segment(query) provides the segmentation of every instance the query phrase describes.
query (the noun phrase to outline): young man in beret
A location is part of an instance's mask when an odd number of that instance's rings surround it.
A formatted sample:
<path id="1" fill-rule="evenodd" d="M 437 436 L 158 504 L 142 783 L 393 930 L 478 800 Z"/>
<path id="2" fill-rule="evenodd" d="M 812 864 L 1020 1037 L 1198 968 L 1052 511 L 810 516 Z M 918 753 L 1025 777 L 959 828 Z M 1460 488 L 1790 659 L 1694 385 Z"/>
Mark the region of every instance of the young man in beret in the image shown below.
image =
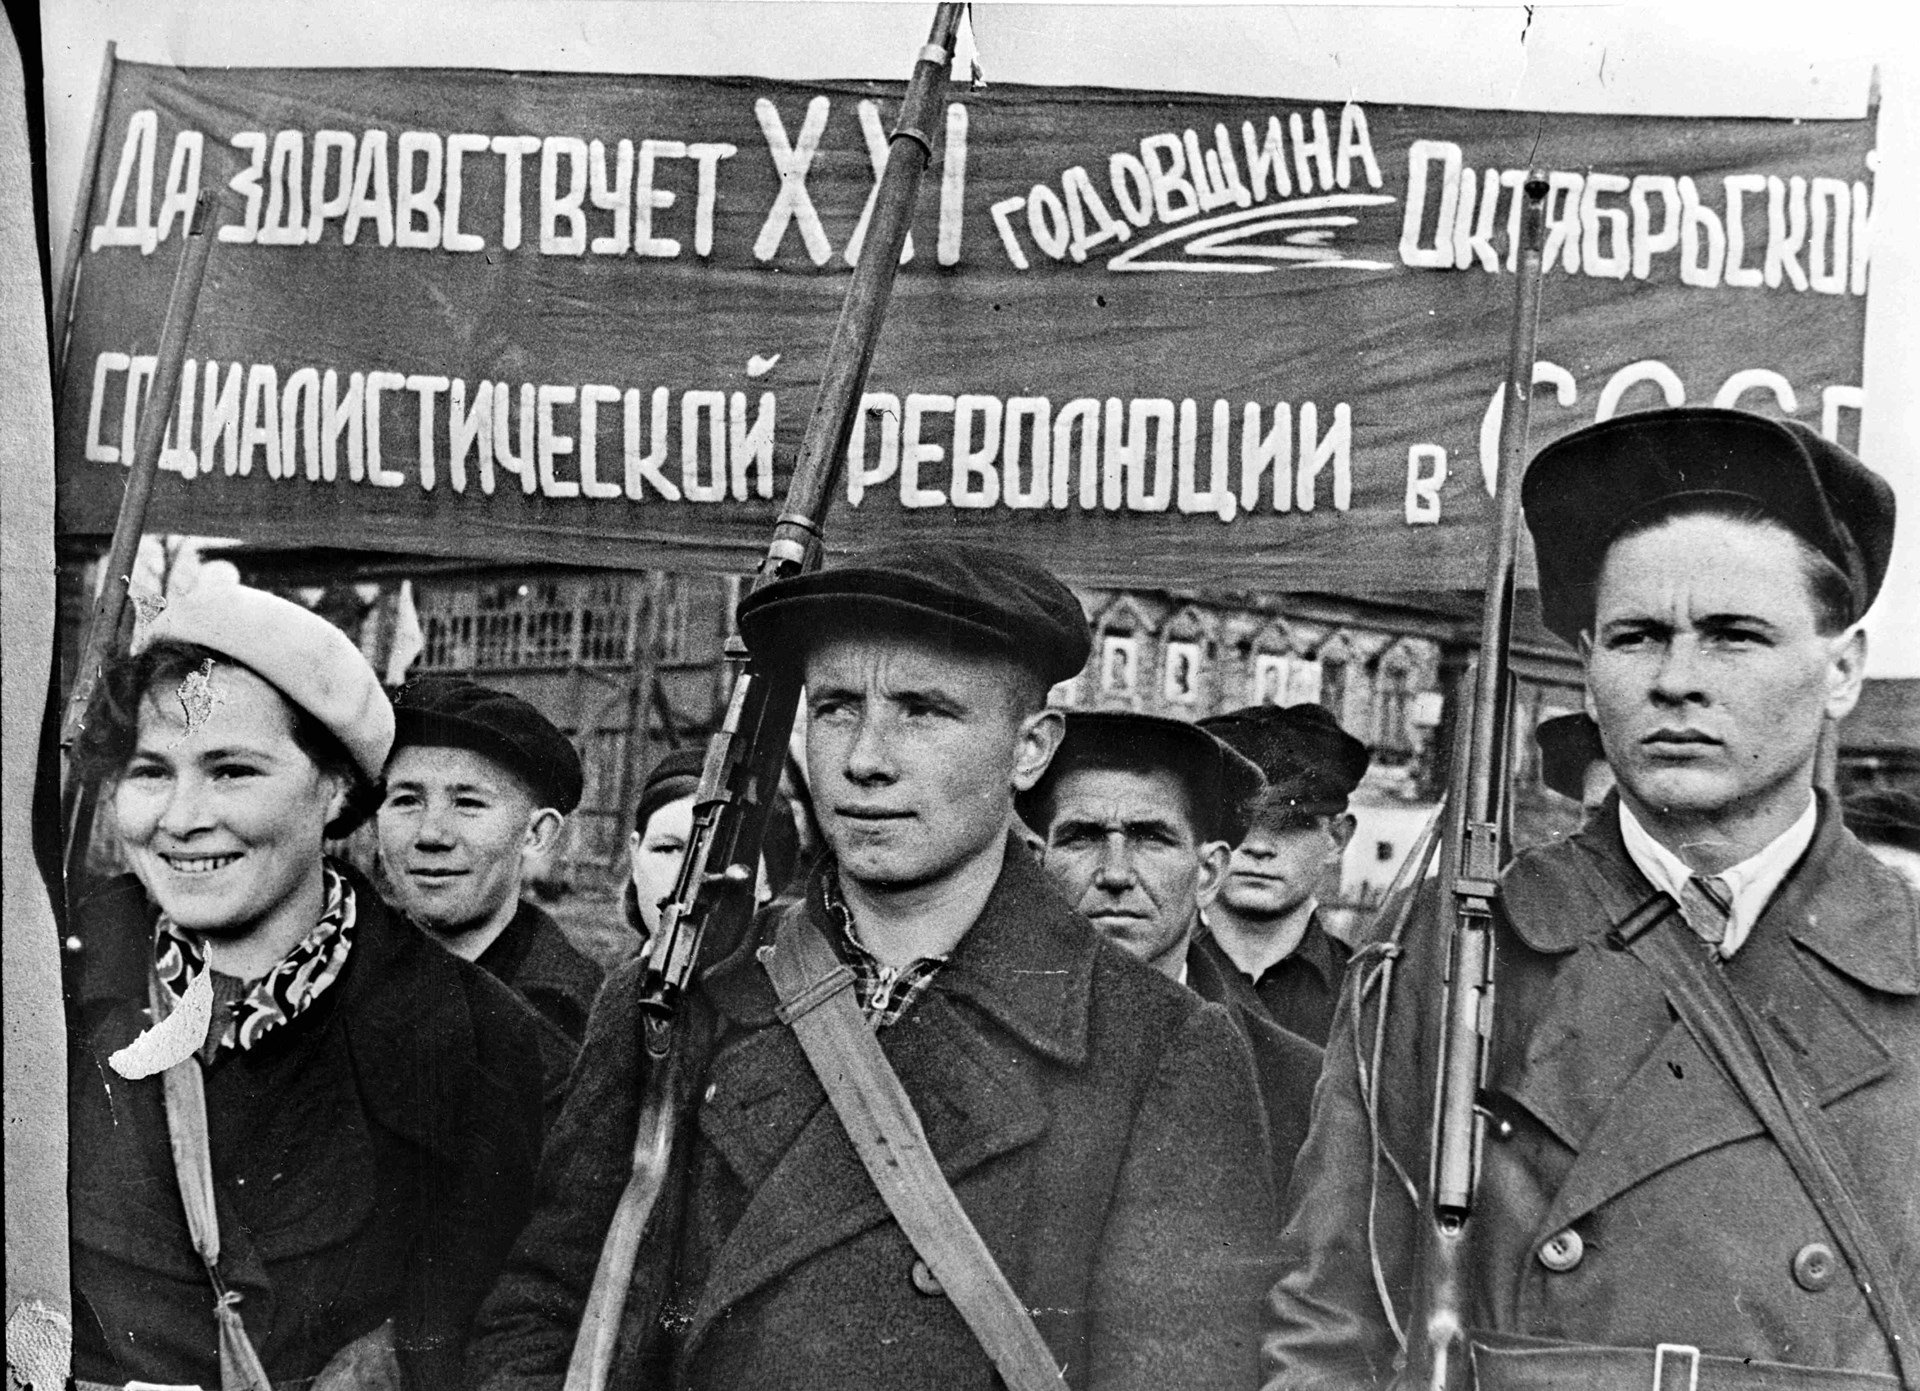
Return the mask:
<path id="1" fill-rule="evenodd" d="M 1369 751 L 1316 703 L 1288 707 L 1252 706 L 1200 722 L 1203 728 L 1257 764 L 1268 785 L 1253 809 L 1247 832 L 1236 845 L 1219 895 L 1205 911 L 1194 954 L 1248 982 L 1271 1018 L 1284 1028 L 1325 1047 L 1351 951 L 1327 931 L 1318 914 L 1321 895 L 1339 888 L 1342 858 L 1356 828 L 1347 800 L 1369 765 Z"/>
<path id="2" fill-rule="evenodd" d="M 1920 1307 L 1920 1104 L 1920 901 L 1843 827 L 1833 798 L 1813 785 L 1822 727 L 1856 702 L 1865 650 L 1857 622 L 1881 587 L 1893 538 L 1892 491 L 1857 459 L 1796 422 L 1690 407 L 1617 417 L 1551 443 L 1534 461 L 1522 487 L 1548 625 L 1583 654 L 1586 697 L 1619 790 L 1574 838 L 1520 855 L 1503 874 L 1495 918 L 1496 1012 L 1481 1109 L 1484 1152 L 1460 1310 L 1481 1387 L 1863 1388 L 1916 1384 L 1913 1310 Z M 1384 1026 L 1374 1005 L 1360 1019 L 1365 1049 L 1331 1049 L 1296 1190 L 1267 1348 L 1272 1387 L 1346 1387 L 1384 1382 L 1402 1357 L 1385 1299 L 1408 1337 L 1421 1337 L 1427 1315 L 1412 1303 L 1420 1214 L 1396 1174 L 1427 1175 L 1444 935 L 1408 933 Z M 1356 1051 L 1381 1083 L 1371 1102 L 1357 1072 Z"/>
<path id="3" fill-rule="evenodd" d="M 1099 939 L 1014 840 L 1014 797 L 1041 776 L 1061 739 L 1061 714 L 1046 707 L 1048 687 L 1078 671 L 1091 645 L 1078 600 L 1048 573 L 1012 554 L 951 542 L 896 549 L 762 589 L 742 604 L 738 622 L 755 660 L 804 675 L 810 786 L 828 850 L 794 907 L 764 914 L 749 942 L 706 971 L 688 997 L 689 1023 L 713 1041 L 680 1134 L 687 1169 L 677 1221 L 655 1224 L 641 1245 L 610 1386 L 802 1391 L 825 1387 L 978 1388 L 995 1381 L 987 1354 L 879 1196 L 789 1025 L 756 949 L 776 932 L 816 932 L 852 973 L 860 1011 L 905 1089 L 945 1178 L 1072 1388 L 1205 1389 L 1251 1385 L 1271 1198 L 1251 1061 L 1228 1016 Z M 487 1391 L 556 1386 L 565 1370 L 600 1248 L 629 1168 L 642 1068 L 632 966 L 615 973 L 598 1001 L 567 1108 L 545 1156 L 535 1216 L 486 1310 L 469 1362 Z"/>
<path id="4" fill-rule="evenodd" d="M 1284 1195 L 1306 1130 L 1321 1059 L 1320 1048 L 1272 1023 L 1248 981 L 1191 948 L 1202 910 L 1216 898 L 1233 846 L 1247 830 L 1249 808 L 1265 786 L 1258 767 L 1191 722 L 1126 712 L 1067 712 L 1064 743 L 1040 781 L 1017 801 L 1022 818 L 1043 838 L 1042 866 L 1064 894 L 1108 941 L 1230 1012 L 1252 1051 L 1272 1149 L 1275 1194 Z"/>
<path id="5" fill-rule="evenodd" d="M 377 826 L 383 872 L 394 903 L 455 954 L 480 966 L 513 989 L 577 1048 L 603 972 L 569 943 L 551 917 L 521 894 L 528 862 L 552 849 L 582 793 L 583 779 L 579 757 L 568 739 L 530 703 L 459 677 L 424 677 L 403 686 L 394 700 L 396 730 Z"/>

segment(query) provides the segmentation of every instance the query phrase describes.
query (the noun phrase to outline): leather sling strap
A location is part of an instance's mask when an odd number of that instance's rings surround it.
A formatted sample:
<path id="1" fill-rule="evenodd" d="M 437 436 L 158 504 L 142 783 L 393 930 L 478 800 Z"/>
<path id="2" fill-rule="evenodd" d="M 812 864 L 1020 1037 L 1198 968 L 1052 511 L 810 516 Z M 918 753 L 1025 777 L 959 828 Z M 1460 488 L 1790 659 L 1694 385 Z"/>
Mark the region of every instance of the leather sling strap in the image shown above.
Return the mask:
<path id="1" fill-rule="evenodd" d="M 853 973 L 840 961 L 799 904 L 780 916 L 773 946 L 758 953 L 780 1000 L 779 1017 L 791 1027 L 854 1147 L 889 1210 L 980 1343 L 1010 1391 L 1061 1391 L 1065 1383 L 1049 1349 L 941 1172 L 909 1097 L 856 1003 Z"/>
<path id="2" fill-rule="evenodd" d="M 214 1310 L 219 1336 L 222 1391 L 272 1391 L 272 1385 L 238 1311 L 239 1293 L 228 1288 L 218 1269 L 220 1235 L 215 1202 L 203 1076 L 197 1050 L 162 1073 L 164 1107 L 174 1165 L 192 1243 L 203 1264 L 214 1294 Z M 172 1007 L 172 997 L 150 970 L 149 997 L 156 1023 L 166 1018 Z"/>
<path id="3" fill-rule="evenodd" d="M 1719 968 L 1707 960 L 1693 939 L 1671 930 L 1651 931 L 1678 909 L 1664 893 L 1673 913 L 1634 913 L 1637 931 L 1616 931 L 1618 940 L 1659 978 L 1674 1008 L 1700 1043 L 1731 1078 L 1775 1142 L 1836 1239 L 1875 1318 L 1890 1343 L 1903 1387 L 1920 1391 L 1920 1335 L 1911 1321 L 1891 1262 L 1877 1234 L 1856 1203 L 1844 1148 L 1818 1103 L 1816 1093 L 1773 1031 L 1731 987 Z"/>

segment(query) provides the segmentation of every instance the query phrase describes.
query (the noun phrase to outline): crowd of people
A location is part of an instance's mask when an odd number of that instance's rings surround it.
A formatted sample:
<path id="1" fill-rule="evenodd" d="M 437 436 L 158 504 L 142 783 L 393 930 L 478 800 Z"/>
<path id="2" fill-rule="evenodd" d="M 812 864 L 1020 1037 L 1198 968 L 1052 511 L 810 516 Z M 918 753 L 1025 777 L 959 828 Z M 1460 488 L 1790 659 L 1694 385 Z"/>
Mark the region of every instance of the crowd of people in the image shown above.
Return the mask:
<path id="1" fill-rule="evenodd" d="M 689 1071 L 667 1186 L 639 1240 L 604 1382 L 582 1381 L 574 1351 L 632 1166 L 651 1067 L 638 957 L 605 975 L 521 889 L 583 794 L 577 751 L 533 705 L 459 677 L 418 678 L 390 696 L 346 636 L 295 603 L 237 585 L 203 587 L 166 607 L 104 675 L 75 758 L 103 786 L 124 873 L 75 897 L 68 991 L 75 1386 L 268 1391 L 1065 1386 L 1148 1390 L 1383 1386 L 1404 1371 L 1429 1296 L 1419 1272 L 1448 951 L 1438 887 L 1352 945 L 1329 934 L 1317 908 L 1337 883 L 1369 750 L 1317 705 L 1252 707 L 1198 722 L 1048 704 L 1091 651 L 1081 604 L 1053 574 L 1011 552 L 946 541 L 882 551 L 751 593 L 736 621 L 756 665 L 804 684 L 805 759 L 764 840 L 752 932 L 701 968 L 681 1004 Z M 1549 784 L 1589 809 L 1579 834 L 1515 858 L 1495 894 L 1496 1002 L 1480 1094 L 1480 1181 L 1458 1309 L 1469 1374 L 1481 1387 L 1920 1388 L 1920 913 L 1911 804 L 1882 793 L 1855 808 L 1859 838 L 1816 778 L 1822 729 L 1853 706 L 1865 669 L 1859 620 L 1882 586 L 1893 534 L 1892 493 L 1859 459 L 1792 421 L 1687 407 L 1621 416 L 1549 444 L 1525 478 L 1546 621 L 1583 655 L 1588 712 L 1540 731 Z M 625 911 L 638 939 L 655 933 L 692 833 L 702 751 L 686 749 L 651 769 L 634 813 Z"/>

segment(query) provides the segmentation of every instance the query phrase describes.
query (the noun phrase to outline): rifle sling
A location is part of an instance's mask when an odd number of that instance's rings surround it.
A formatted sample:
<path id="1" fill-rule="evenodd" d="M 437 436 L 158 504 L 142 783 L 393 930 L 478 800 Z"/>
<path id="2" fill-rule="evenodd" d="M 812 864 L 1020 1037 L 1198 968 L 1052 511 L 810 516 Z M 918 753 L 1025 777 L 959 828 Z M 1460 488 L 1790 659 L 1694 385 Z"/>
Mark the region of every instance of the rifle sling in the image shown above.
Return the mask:
<path id="1" fill-rule="evenodd" d="M 190 1238 L 203 1264 L 214 1295 L 214 1310 L 219 1338 L 222 1391 L 272 1391 L 271 1383 L 237 1309 L 241 1295 L 228 1287 L 219 1272 L 220 1236 L 211 1163 L 202 1065 L 196 1050 L 162 1073 L 162 1093 L 172 1155 Z M 150 967 L 147 987 L 155 1023 L 163 1021 L 172 1010 L 173 998 Z"/>
<path id="2" fill-rule="evenodd" d="M 1631 935 L 1621 934 L 1623 945 L 1658 977 L 1670 1002 L 1690 1031 L 1730 1078 L 1773 1139 L 1836 1240 L 1876 1320 L 1888 1340 L 1904 1387 L 1920 1391 L 1920 1334 L 1912 1323 L 1888 1253 L 1856 1202 L 1845 1149 L 1817 1101 L 1816 1094 L 1780 1040 L 1731 987 L 1720 968 L 1705 957 L 1695 940 L 1669 925 L 1658 931 L 1664 917 L 1678 918 L 1678 906 L 1663 893 L 1669 907 Z"/>
<path id="3" fill-rule="evenodd" d="M 1065 1382 L 1046 1344 L 939 1168 L 912 1103 L 856 1002 L 853 973 L 840 961 L 799 904 L 778 921 L 774 946 L 759 953 L 780 1000 L 779 1015 L 792 1029 L 860 1159 L 896 1221 L 976 1337 L 1011 1391 L 1060 1391 Z"/>

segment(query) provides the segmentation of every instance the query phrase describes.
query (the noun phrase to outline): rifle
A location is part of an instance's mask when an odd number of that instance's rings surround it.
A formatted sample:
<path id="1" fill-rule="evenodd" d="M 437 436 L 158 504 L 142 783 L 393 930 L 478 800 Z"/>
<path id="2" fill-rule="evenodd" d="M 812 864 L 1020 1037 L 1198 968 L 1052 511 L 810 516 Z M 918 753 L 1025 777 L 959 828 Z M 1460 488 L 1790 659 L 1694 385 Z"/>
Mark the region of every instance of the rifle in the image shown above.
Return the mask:
<path id="1" fill-rule="evenodd" d="M 189 336 L 214 239 L 208 227 L 214 198 L 204 192 L 198 198 L 165 311 L 152 385 L 141 409 L 132 458 L 98 594 L 91 609 L 75 679 L 65 705 L 60 736 L 60 749 L 70 757 L 104 666 L 119 650 L 134 563 L 143 532 L 167 429 L 175 405 Z M 62 800 L 62 823 L 66 836 L 64 862 L 69 895 L 76 891 L 84 877 L 85 859 L 92 832 L 97 787 L 69 772 Z M 84 238 L 87 228 L 77 224 L 71 236 Z"/>
<path id="2" fill-rule="evenodd" d="M 638 1251 L 674 1164 L 676 1130 L 697 1079 L 681 1003 L 710 936 L 727 947 L 741 939 L 751 922 L 760 845 L 779 783 L 801 688 L 797 672 L 769 672 L 751 661 L 736 635 L 727 654 L 737 673 L 722 726 L 710 742 L 695 800 L 693 828 L 674 890 L 663 905 L 659 929 L 647 946 L 639 1000 L 647 1068 L 629 1178 L 604 1241 L 569 1364 L 564 1391 L 605 1391 Z M 782 511 L 749 592 L 819 567 L 823 518 L 838 478 L 924 170 L 929 165 L 942 82 L 950 68 L 964 4 L 941 3 L 909 80 L 877 190 L 868 237 L 848 288 Z"/>
<path id="3" fill-rule="evenodd" d="M 1427 1220 L 1422 1229 L 1420 1298 L 1408 1333 L 1409 1383 L 1436 1391 L 1465 1384 L 1469 1369 L 1465 1341 L 1464 1279 L 1484 1130 L 1478 1099 L 1485 1075 L 1493 1018 L 1493 920 L 1504 853 L 1511 702 L 1510 655 L 1514 578 L 1521 520 L 1521 477 L 1525 467 L 1539 302 L 1547 180 L 1537 169 L 1525 181 L 1495 499 L 1495 533 L 1488 557 L 1479 656 L 1474 672 L 1471 706 L 1460 721 L 1451 780 L 1440 912 L 1452 911 L 1434 1110 L 1433 1154 L 1427 1192 Z"/>

